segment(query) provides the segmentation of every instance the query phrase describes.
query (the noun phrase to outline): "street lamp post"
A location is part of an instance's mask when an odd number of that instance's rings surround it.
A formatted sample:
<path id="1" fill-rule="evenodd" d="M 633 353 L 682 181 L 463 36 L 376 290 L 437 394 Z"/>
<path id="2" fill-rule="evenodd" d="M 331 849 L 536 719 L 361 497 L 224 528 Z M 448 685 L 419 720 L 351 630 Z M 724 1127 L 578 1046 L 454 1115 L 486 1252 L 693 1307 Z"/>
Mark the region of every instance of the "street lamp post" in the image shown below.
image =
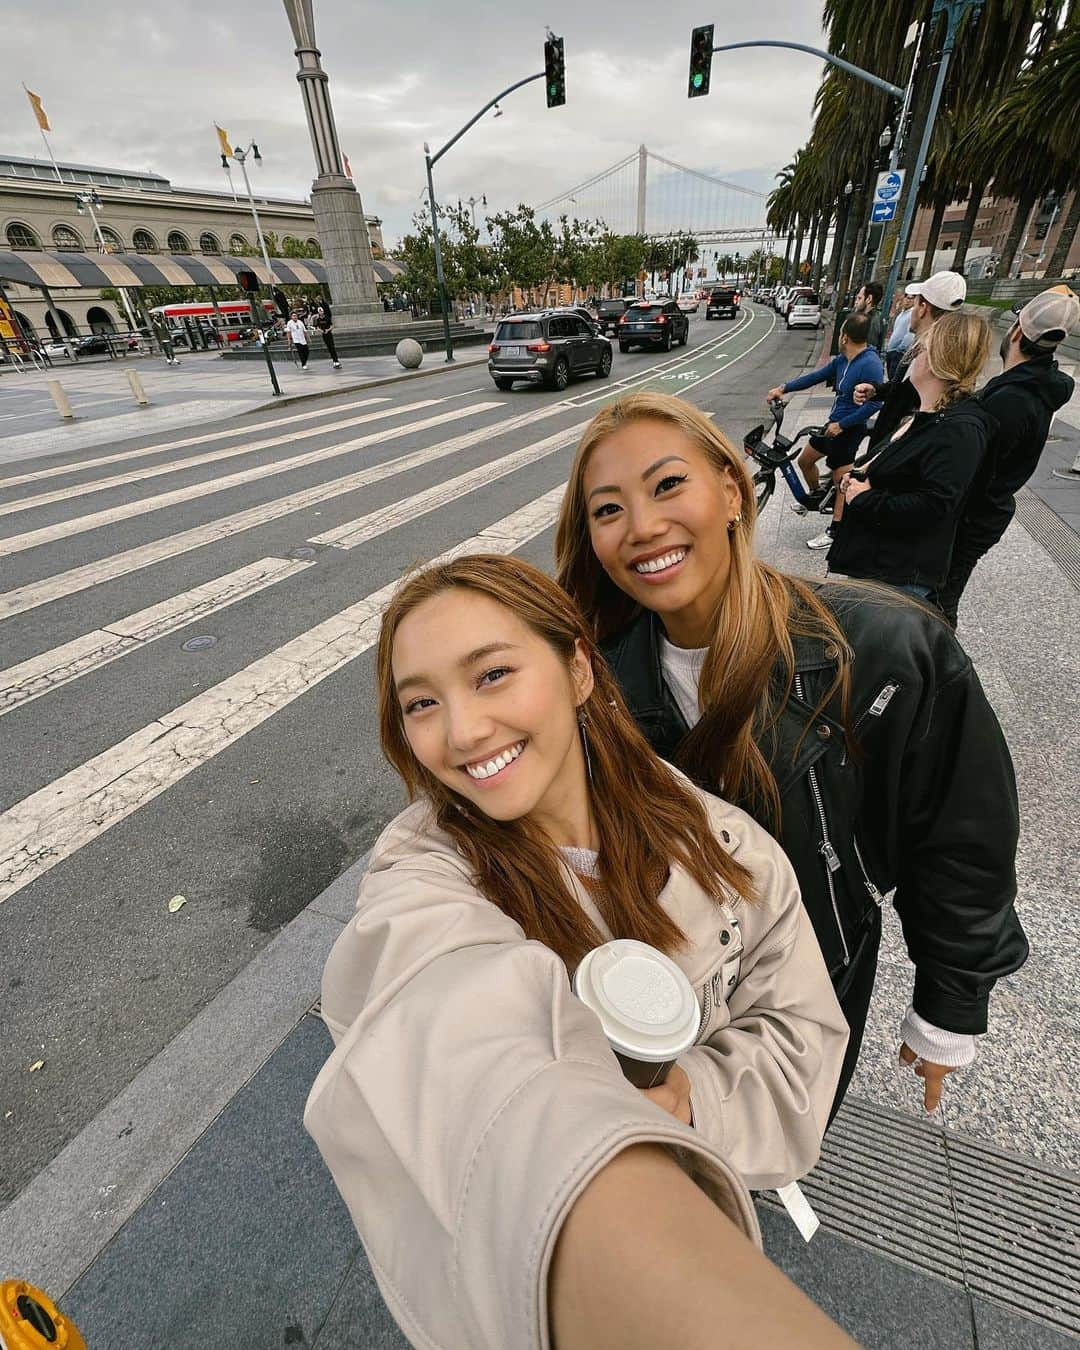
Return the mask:
<path id="1" fill-rule="evenodd" d="M 232 156 L 240 165 L 244 183 L 267 276 L 267 288 L 272 300 L 274 275 L 270 264 L 268 252 L 246 166 L 246 160 L 250 154 L 256 163 L 261 163 L 262 158 L 256 143 L 252 139 L 247 147 L 233 146 Z M 281 391 L 270 349 L 269 335 L 265 331 L 264 316 L 258 290 L 251 304 L 253 320 L 258 330 L 274 394 L 280 397 Z M 228 157 L 222 152 L 222 166 L 227 169 Z"/>
<path id="2" fill-rule="evenodd" d="M 85 192 L 76 193 L 76 212 L 81 214 L 84 208 L 89 213 L 101 253 L 107 254 L 109 250 L 94 208 L 103 206 L 103 202 L 95 188 Z M 132 313 L 130 304 L 124 287 L 117 287 L 131 330 L 137 329 L 138 325 Z"/>
<path id="3" fill-rule="evenodd" d="M 438 221 L 438 210 L 434 192 L 432 171 L 435 164 L 491 109 L 496 107 L 506 96 L 529 83 L 546 78 L 547 72 L 542 71 L 515 82 L 491 99 L 435 153 L 431 154 L 429 144 L 425 141 L 424 149 L 429 205 L 431 211 L 433 239 L 439 295 L 443 321 L 446 363 L 454 362 L 453 347 L 448 308 L 448 298 L 443 266 Z"/>

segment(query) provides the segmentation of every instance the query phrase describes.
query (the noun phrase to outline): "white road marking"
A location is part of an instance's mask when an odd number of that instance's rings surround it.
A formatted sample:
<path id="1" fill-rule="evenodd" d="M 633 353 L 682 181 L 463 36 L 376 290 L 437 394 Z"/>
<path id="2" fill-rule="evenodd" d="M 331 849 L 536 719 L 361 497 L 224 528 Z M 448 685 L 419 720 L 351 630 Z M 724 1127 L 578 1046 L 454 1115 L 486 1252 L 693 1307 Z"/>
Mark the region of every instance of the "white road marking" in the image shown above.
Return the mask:
<path id="1" fill-rule="evenodd" d="M 389 398 L 367 398 L 316 412 L 312 410 L 271 421 L 252 423 L 223 431 L 217 431 L 151 445 L 7 477 L 0 475 L 0 489 L 120 462 L 206 443 L 228 437 L 259 434 L 268 429 L 310 420 L 314 416 L 335 414 L 378 403 L 389 402 Z"/>
<path id="2" fill-rule="evenodd" d="M 0 716 L 115 660 L 127 653 L 267 588 L 316 564 L 312 561 L 268 557 L 248 565 L 92 631 L 0 672 Z"/>
<path id="3" fill-rule="evenodd" d="M 445 401 L 441 399 L 428 399 L 394 408 L 384 408 L 348 419 L 282 435 L 224 448 L 82 484 L 72 485 L 0 505 L 0 516 L 16 513 L 37 507 L 86 495 L 203 465 L 248 454 L 282 445 L 424 409 Z M 286 460 L 280 462 L 287 465 L 294 461 Z"/>
<path id="4" fill-rule="evenodd" d="M 382 444 L 501 406 L 496 402 L 467 405 L 389 430 L 384 430 L 282 460 L 245 469 L 224 476 L 133 501 L 19 534 L 0 539 L 0 557 L 14 554 L 130 519 L 212 495 L 301 467 L 339 457 L 377 442 Z"/>
<path id="5" fill-rule="evenodd" d="M 382 610 L 399 583 L 393 581 L 150 724 L 0 814 L 0 903 L 153 799 L 369 649 L 377 640 Z M 565 487 L 564 483 L 440 556 L 438 562 L 473 551 L 510 553 L 554 523 Z"/>
<path id="6" fill-rule="evenodd" d="M 266 503 L 251 507 L 221 518 L 30 583 L 0 595 L 0 620 L 9 618 L 219 540 L 316 505 L 356 489 L 424 465 L 469 448 L 494 435 L 508 433 L 566 411 L 563 403 L 551 403 L 499 424 L 497 428 L 486 426 L 452 439 Z"/>

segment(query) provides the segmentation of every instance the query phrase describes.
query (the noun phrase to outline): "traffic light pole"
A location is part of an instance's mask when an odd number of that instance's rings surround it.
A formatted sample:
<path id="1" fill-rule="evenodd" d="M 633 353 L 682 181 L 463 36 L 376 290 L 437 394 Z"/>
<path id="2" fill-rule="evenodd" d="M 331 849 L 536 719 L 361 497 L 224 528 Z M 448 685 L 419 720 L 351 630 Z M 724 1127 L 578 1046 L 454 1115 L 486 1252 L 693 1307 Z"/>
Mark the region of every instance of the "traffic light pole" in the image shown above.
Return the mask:
<path id="1" fill-rule="evenodd" d="M 447 363 L 452 363 L 454 359 L 449 313 L 449 300 L 445 281 L 438 221 L 438 210 L 434 192 L 432 171 L 435 164 L 491 109 L 512 92 L 534 81 L 546 79 L 546 70 L 513 83 L 491 99 L 449 140 L 432 156 L 426 142 L 424 148 L 429 206 L 431 212 L 434 250 Z"/>
<path id="2" fill-rule="evenodd" d="M 725 45 L 712 48 L 713 53 L 753 47 L 776 47 L 792 49 L 816 56 L 857 77 L 900 100 L 904 100 L 905 94 L 904 90 L 826 51 L 801 44 L 777 40 L 758 40 Z"/>

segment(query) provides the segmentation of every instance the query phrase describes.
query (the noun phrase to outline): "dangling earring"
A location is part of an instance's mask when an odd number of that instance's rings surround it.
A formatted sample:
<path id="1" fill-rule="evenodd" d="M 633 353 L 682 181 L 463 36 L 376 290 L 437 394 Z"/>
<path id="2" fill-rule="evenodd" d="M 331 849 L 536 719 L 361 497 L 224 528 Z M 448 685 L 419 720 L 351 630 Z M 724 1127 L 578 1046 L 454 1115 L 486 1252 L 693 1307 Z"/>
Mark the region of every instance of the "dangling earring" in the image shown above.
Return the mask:
<path id="1" fill-rule="evenodd" d="M 742 520 L 742 515 L 741 511 L 728 523 L 728 532 L 733 533 Z"/>
<path id="2" fill-rule="evenodd" d="M 578 706 L 578 721 L 584 752 L 588 782 L 592 784 L 593 776 L 587 731 L 586 725 L 588 718 L 583 706 Z"/>

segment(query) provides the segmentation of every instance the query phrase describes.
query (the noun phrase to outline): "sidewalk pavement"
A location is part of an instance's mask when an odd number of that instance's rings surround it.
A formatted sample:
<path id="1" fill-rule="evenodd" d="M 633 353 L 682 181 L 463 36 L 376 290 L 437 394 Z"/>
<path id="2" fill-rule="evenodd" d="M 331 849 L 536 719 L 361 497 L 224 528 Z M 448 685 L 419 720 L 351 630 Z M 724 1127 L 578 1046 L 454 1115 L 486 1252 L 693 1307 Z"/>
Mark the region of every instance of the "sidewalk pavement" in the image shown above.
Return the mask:
<path id="1" fill-rule="evenodd" d="M 114 362 L 11 374 L 0 380 L 4 400 L 0 414 L 0 462 L 109 444 L 133 436 L 155 436 L 183 426 L 279 408 L 299 402 L 337 396 L 380 385 L 425 378 L 440 372 L 480 366 L 487 361 L 487 349 L 483 346 L 461 348 L 452 366 L 438 353 L 426 353 L 420 370 L 406 372 L 393 355 L 344 359 L 338 372 L 326 361 L 312 362 L 305 372 L 277 352 L 274 365 L 283 395 L 274 396 L 265 362 L 224 362 L 215 352 L 182 354 L 179 366 L 167 366 L 160 358 L 143 360 L 130 366 Z M 48 390 L 48 381 L 57 379 L 71 400 L 76 416 L 74 423 L 61 421 Z M 126 370 L 135 370 L 151 401 L 149 407 L 136 407 Z"/>

